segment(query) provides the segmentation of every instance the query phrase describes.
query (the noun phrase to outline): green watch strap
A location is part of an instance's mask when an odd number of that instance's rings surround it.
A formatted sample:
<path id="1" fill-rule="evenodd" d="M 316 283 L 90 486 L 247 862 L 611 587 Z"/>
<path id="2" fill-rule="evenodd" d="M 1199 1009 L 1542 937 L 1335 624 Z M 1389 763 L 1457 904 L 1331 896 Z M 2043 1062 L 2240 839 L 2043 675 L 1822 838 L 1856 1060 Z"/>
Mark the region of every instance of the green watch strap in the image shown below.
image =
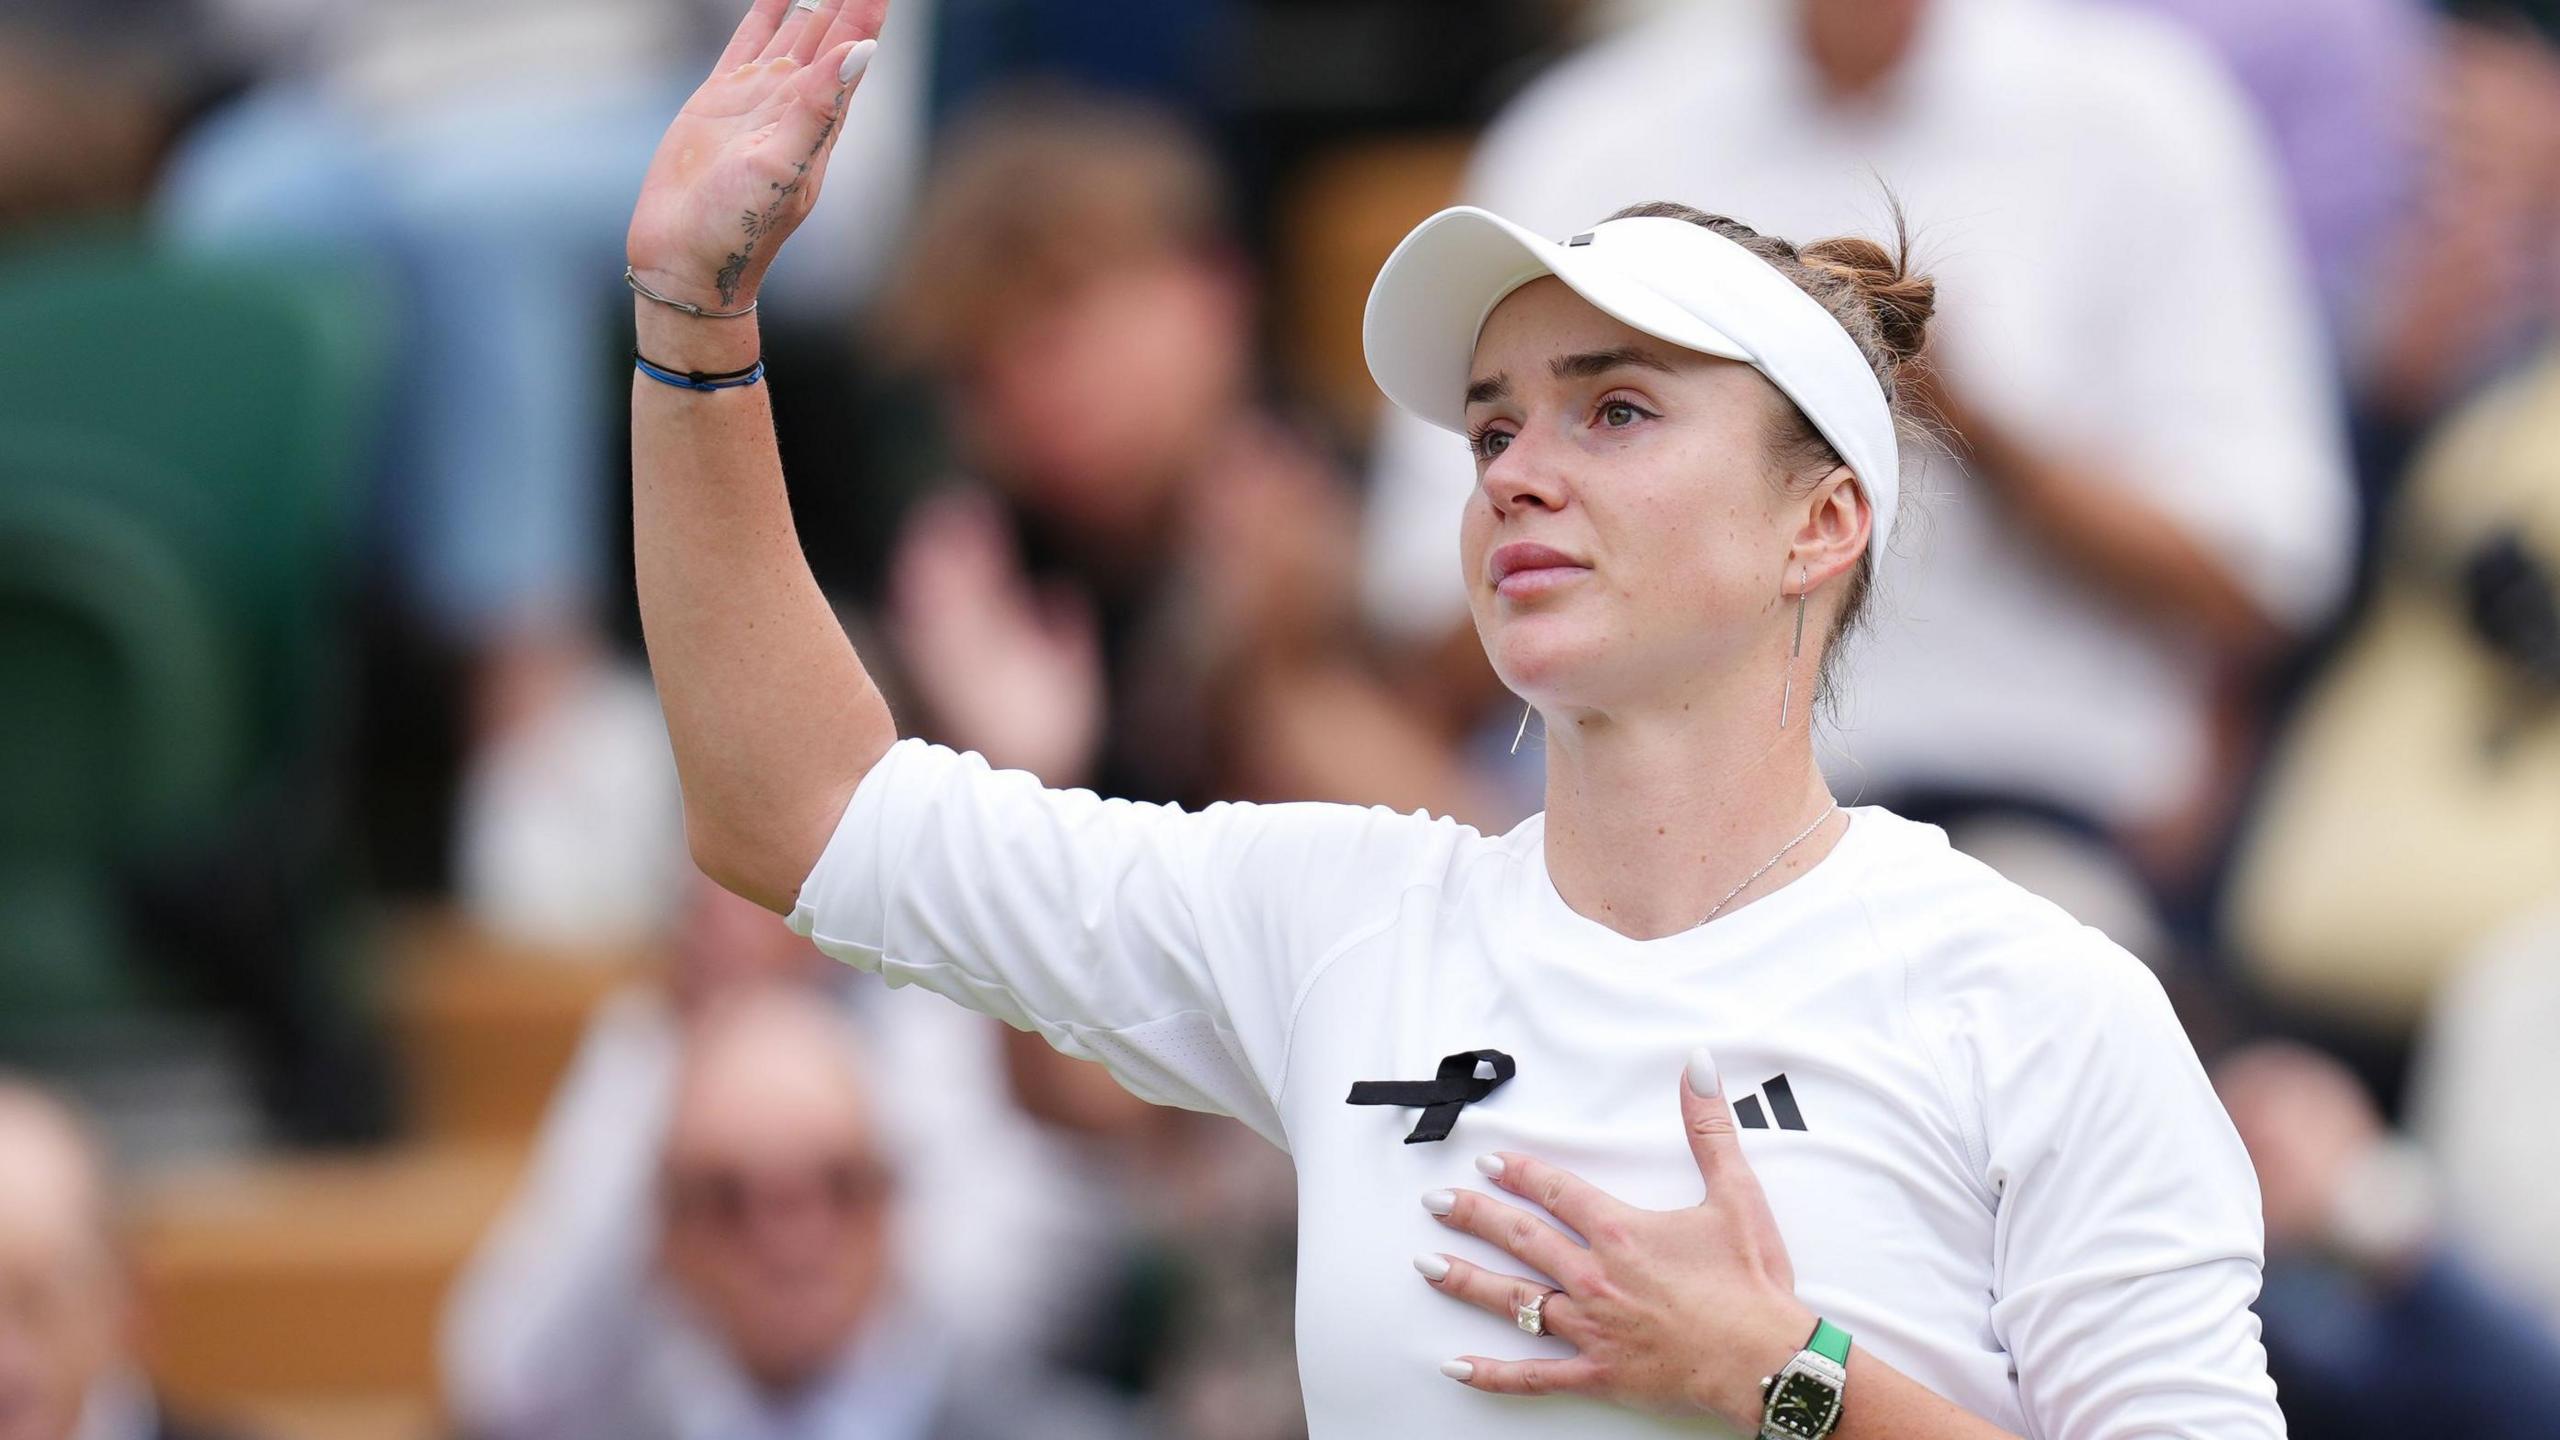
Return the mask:
<path id="1" fill-rule="evenodd" d="M 1816 1327 L 1804 1348 L 1846 1367 L 1852 1342 L 1850 1334 L 1834 1325 L 1826 1319 L 1818 1319 Z"/>

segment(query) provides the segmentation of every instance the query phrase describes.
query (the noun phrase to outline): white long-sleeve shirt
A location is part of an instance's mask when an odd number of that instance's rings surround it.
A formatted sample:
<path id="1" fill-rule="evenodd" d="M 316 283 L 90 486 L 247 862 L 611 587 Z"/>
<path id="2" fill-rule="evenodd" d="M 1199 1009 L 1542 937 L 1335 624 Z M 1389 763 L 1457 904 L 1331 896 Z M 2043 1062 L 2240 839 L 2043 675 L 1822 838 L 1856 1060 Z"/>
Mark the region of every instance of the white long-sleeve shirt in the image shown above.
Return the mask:
<path id="1" fill-rule="evenodd" d="M 2249 1440 L 2283 1434 L 2251 1310 L 2262 1260 L 2258 1197 L 2249 1162 L 2155 980 L 2109 941 L 1949 848 L 1939 831 L 1862 807 L 1833 851 L 1787 887 L 1693 931 L 1639 943 L 1573 912 L 1545 870 L 1542 818 L 1497 837 L 1445 820 L 1329 805 L 1217 805 L 1196 814 L 1042 788 L 1034 778 L 910 739 L 895 746 L 865 779 L 801 892 L 790 923 L 833 956 L 1040 1032 L 1068 1053 L 1101 1061 L 1141 1097 L 1238 1117 L 1295 1158 L 1300 1212 L 1298 1357 L 1313 1440 L 1384 1435 L 1633 1439 L 1699 1431 L 1579 1399 L 1498 1398 L 1451 1383 L 1435 1367 L 1455 1354 L 1569 1354 L 1430 1289 L 1409 1264 L 1416 1252 L 1446 1251 L 1515 1272 L 1518 1263 L 1433 1221 L 1417 1203 L 1427 1189 L 1480 1184 L 1470 1160 L 1496 1148 L 1547 1157 L 1633 1204 L 1666 1209 L 1700 1198 L 1676 1094 L 1684 1057 L 1701 1043 L 1714 1050 L 1807 1302 L 1883 1359 L 1971 1411 L 2037 1440 L 2122 1440 L 2159 1434 Z M 1518 1075 L 1460 1113 L 1447 1142 L 1405 1144 L 1415 1110 L 1345 1103 L 1356 1081 L 1431 1079 L 1445 1056 L 1486 1048 L 1513 1056 Z"/>
<path id="2" fill-rule="evenodd" d="M 1909 58 L 1868 97 L 1830 100 L 1802 51 L 1793 0 L 1695 0 L 1553 67 L 1495 121 L 1472 159 L 1462 198 L 1561 239 L 1636 201 L 1678 200 L 1796 242 L 1885 229 L 1885 185 L 1908 209 L 1918 268 L 1940 284 L 1931 345 L 1956 390 L 2012 433 L 2163 513 L 2218 559 L 2279 625 L 2309 627 L 2342 593 L 2352 541 L 2352 490 L 2318 311 L 2263 138 L 2215 59 L 2162 20 L 2114 7 L 2044 0 L 1933 0 Z M 2155 818 L 2190 797 L 2206 763 L 2210 657 L 2193 642 L 2104 592 L 2015 522 L 1962 467 L 1906 446 L 1903 514 L 1869 631 L 1843 658 L 1833 772 L 1844 796 L 1945 788 L 2019 795 L 2120 825 Z M 1363 587 L 1372 622 L 1392 634 L 1435 636 L 1467 620 L 1456 530 L 1474 470 L 1462 439 L 1398 412 L 1385 417 L 1376 452 Z"/>

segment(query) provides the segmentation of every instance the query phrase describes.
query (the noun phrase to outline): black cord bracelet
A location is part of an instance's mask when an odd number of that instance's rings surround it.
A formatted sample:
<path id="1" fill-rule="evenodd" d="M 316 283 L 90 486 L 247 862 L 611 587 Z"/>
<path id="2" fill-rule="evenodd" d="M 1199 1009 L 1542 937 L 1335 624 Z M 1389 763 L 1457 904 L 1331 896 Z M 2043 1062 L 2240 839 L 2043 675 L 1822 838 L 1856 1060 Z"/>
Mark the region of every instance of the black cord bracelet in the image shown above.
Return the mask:
<path id="1" fill-rule="evenodd" d="M 706 392 L 753 385 L 764 379 L 765 365 L 761 357 L 749 367 L 729 372 L 678 371 L 652 361 L 634 350 L 633 357 L 636 368 L 650 378 L 675 387 Z"/>

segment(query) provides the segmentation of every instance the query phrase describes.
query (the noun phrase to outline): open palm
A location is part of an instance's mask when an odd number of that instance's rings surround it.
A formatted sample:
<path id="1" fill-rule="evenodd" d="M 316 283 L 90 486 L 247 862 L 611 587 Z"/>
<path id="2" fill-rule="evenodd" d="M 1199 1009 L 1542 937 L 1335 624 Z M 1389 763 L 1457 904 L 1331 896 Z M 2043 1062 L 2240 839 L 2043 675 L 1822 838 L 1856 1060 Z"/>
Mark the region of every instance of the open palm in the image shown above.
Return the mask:
<path id="1" fill-rule="evenodd" d="M 709 308 L 735 309 L 751 301 L 775 253 L 814 205 L 843 109 L 887 11 L 887 0 L 755 0 L 716 65 L 667 130 L 643 182 L 627 238 L 627 257 L 639 277 L 661 293 Z"/>

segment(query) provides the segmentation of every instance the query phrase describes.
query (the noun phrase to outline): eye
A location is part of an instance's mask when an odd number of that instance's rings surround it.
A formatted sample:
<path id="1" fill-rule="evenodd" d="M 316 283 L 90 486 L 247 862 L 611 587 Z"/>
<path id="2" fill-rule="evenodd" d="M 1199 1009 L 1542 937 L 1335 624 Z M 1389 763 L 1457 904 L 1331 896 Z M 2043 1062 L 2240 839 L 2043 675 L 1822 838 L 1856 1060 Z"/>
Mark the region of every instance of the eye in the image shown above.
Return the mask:
<path id="1" fill-rule="evenodd" d="M 1477 459 L 1488 462 L 1506 450 L 1513 437 L 1510 432 L 1493 429 L 1489 425 L 1472 427 L 1468 435 L 1470 449 Z"/>
<path id="2" fill-rule="evenodd" d="M 1651 413 L 1632 403 L 1624 400 L 1610 400 L 1602 403 L 1597 414 L 1603 425 L 1608 428 L 1622 428 L 1637 423 L 1640 419 L 1651 418 Z"/>

